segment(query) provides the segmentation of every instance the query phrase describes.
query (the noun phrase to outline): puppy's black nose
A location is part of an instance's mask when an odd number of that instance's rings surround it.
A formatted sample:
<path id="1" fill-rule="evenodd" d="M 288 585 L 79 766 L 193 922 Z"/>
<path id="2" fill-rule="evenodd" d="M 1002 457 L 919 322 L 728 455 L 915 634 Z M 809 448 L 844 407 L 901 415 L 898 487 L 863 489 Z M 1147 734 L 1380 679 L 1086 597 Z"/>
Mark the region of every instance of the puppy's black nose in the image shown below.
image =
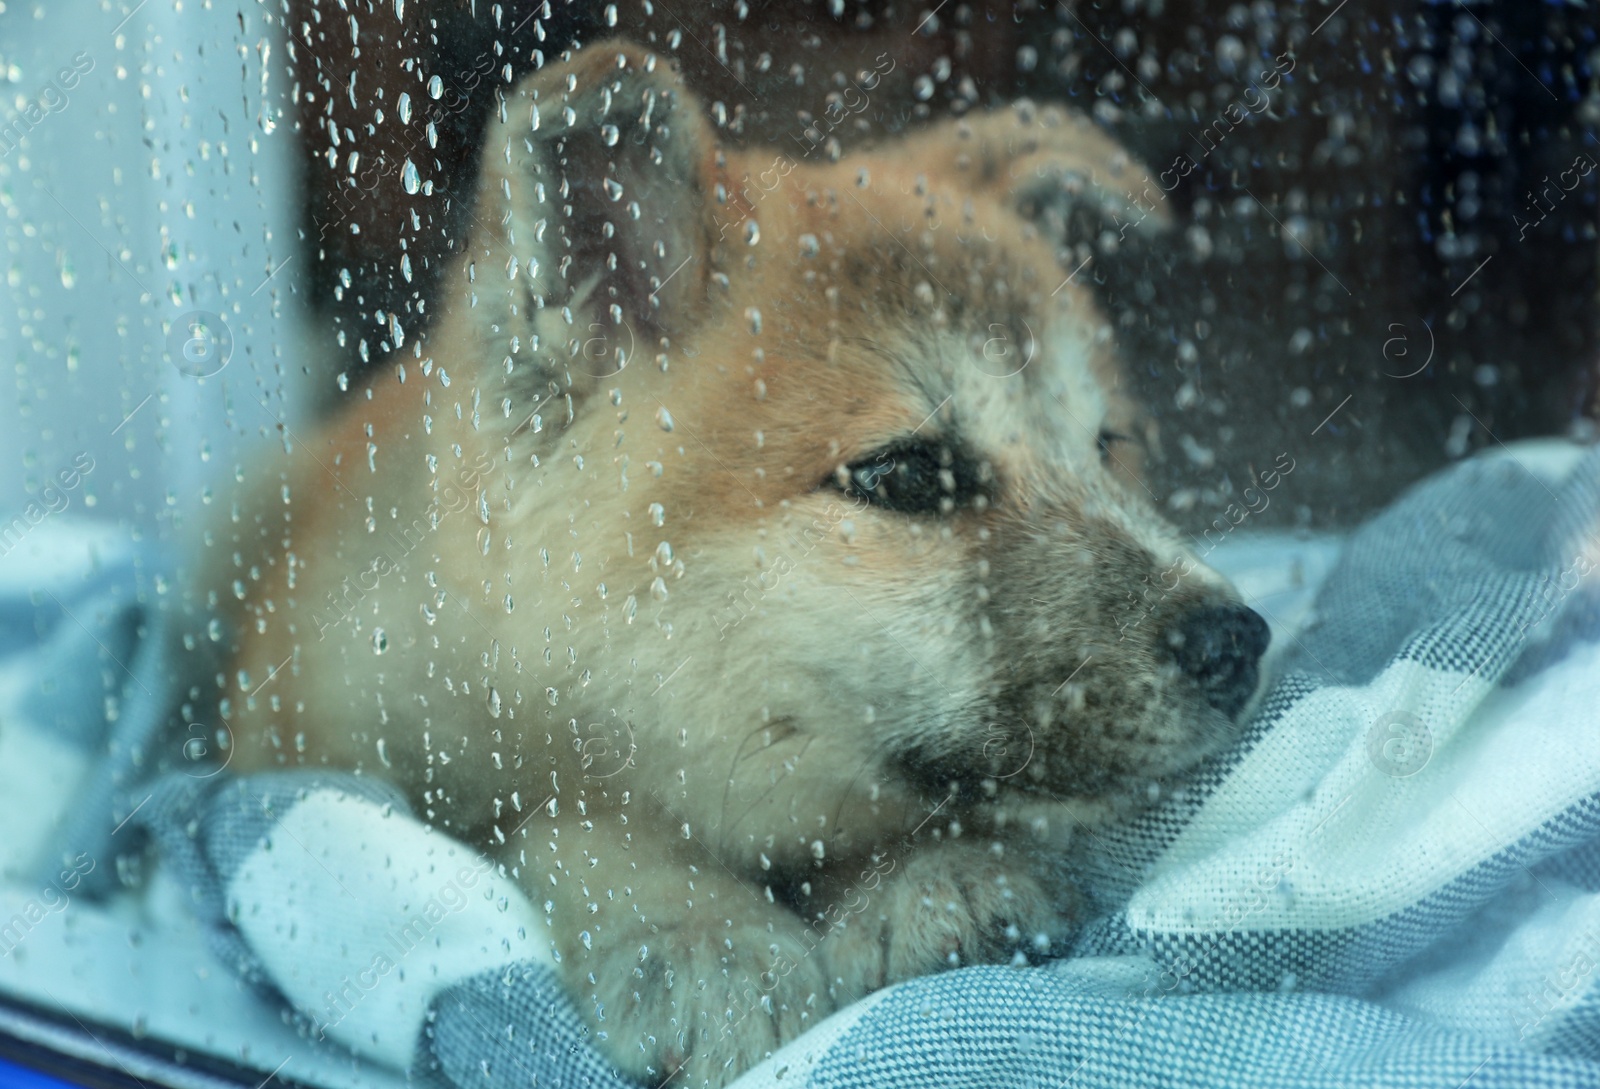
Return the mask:
<path id="1" fill-rule="evenodd" d="M 1249 700 L 1257 684 L 1259 660 L 1269 644 L 1270 632 L 1266 623 L 1255 611 L 1240 605 L 1200 607 L 1181 619 L 1169 632 L 1168 639 L 1180 668 L 1198 682 L 1207 703 L 1231 717 L 1237 714 Z"/>

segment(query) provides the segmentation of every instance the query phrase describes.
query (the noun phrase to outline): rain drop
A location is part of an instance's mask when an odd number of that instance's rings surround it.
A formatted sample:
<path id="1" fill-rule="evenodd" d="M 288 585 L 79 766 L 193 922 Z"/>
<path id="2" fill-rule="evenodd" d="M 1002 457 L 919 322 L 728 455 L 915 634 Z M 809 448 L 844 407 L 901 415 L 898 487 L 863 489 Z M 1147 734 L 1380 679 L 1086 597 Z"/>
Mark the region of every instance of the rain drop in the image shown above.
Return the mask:
<path id="1" fill-rule="evenodd" d="M 388 642 L 386 634 L 382 628 L 378 628 L 373 631 L 372 642 L 374 653 L 381 655 L 388 649 Z"/>

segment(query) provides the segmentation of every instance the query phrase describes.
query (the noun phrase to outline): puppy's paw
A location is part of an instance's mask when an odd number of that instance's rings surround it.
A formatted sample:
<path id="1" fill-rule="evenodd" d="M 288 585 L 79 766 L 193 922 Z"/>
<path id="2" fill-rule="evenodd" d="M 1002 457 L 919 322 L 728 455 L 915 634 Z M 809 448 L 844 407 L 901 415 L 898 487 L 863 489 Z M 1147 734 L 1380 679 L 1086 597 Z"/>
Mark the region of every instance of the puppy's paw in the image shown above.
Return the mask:
<path id="1" fill-rule="evenodd" d="M 1076 917 L 1076 899 L 1069 890 L 1048 887 L 1024 866 L 997 856 L 978 844 L 946 843 L 912 852 L 886 877 L 854 919 L 830 938 L 829 960 L 838 991 L 862 994 L 888 984 L 960 966 L 1012 962 L 1021 957 L 1029 961 L 1063 951 Z"/>
<path id="2" fill-rule="evenodd" d="M 642 943 L 592 960 L 593 983 L 586 979 L 580 989 L 594 993 L 597 1020 L 607 1035 L 607 1050 L 622 1069 L 650 1085 L 671 1079 L 674 1086 L 721 1087 L 834 1011 L 822 958 L 788 926 L 727 924 L 727 920 L 686 922 L 650 935 Z"/>

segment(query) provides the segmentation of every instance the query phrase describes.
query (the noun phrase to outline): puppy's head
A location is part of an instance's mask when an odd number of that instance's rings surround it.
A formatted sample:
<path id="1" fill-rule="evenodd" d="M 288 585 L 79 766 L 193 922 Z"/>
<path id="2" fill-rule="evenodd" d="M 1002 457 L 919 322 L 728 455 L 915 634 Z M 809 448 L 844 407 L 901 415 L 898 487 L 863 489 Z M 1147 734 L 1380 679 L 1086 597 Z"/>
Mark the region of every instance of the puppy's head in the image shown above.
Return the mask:
<path id="1" fill-rule="evenodd" d="M 548 643 L 553 729 L 592 720 L 629 723 L 641 751 L 627 775 L 714 778 L 728 838 L 771 836 L 775 819 L 808 843 L 817 821 L 897 796 L 939 796 L 958 782 L 976 797 L 1014 789 L 1087 800 L 1129 795 L 1193 762 L 1223 739 L 1253 690 L 1266 627 L 1157 515 L 1138 471 L 1147 429 L 1120 388 L 1110 327 L 1092 297 L 1088 242 L 1096 232 L 1152 228 L 1162 213 L 1120 199 L 1143 173 L 1092 125 L 1058 110 L 1021 107 L 955 121 L 832 163 L 801 134 L 755 154 L 726 153 L 664 59 L 618 43 L 595 45 L 509 91 L 488 136 L 474 229 L 446 326 L 470 329 L 470 348 L 519 481 L 487 505 L 517 544 L 491 560 L 539 601 L 515 620 L 530 642 Z"/>

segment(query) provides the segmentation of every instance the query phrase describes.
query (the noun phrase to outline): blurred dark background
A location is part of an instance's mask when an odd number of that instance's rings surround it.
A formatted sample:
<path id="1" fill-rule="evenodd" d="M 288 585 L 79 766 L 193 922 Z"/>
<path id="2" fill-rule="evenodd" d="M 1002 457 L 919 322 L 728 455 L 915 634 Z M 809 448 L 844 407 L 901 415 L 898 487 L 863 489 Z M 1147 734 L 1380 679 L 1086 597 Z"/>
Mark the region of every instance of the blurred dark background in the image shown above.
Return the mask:
<path id="1" fill-rule="evenodd" d="M 298 84 L 313 302 L 328 354 L 328 399 L 387 354 L 391 315 L 410 330 L 422 325 L 437 272 L 463 235 L 476 141 L 499 88 L 573 45 L 626 35 L 676 59 L 730 143 L 784 145 L 879 56 L 895 63 L 851 128 L 836 130 L 842 152 L 931 118 L 1026 97 L 1065 102 L 1096 117 L 1150 166 L 1152 197 L 1171 202 L 1181 226 L 1168 239 L 1102 245 L 1091 270 L 1118 322 L 1138 391 L 1162 426 L 1151 485 L 1178 522 L 1204 526 L 1281 452 L 1297 467 L 1261 520 L 1281 525 L 1345 525 L 1426 472 L 1487 445 L 1533 435 L 1587 434 L 1596 406 L 1600 190 L 1600 9 L 1568 2 L 1395 3 L 1374 14 L 1370 0 L 1318 3 L 1122 0 L 1093 4 L 716 0 L 591 3 L 459 0 L 379 6 L 355 20 L 334 0 L 290 0 L 291 57 Z"/>

